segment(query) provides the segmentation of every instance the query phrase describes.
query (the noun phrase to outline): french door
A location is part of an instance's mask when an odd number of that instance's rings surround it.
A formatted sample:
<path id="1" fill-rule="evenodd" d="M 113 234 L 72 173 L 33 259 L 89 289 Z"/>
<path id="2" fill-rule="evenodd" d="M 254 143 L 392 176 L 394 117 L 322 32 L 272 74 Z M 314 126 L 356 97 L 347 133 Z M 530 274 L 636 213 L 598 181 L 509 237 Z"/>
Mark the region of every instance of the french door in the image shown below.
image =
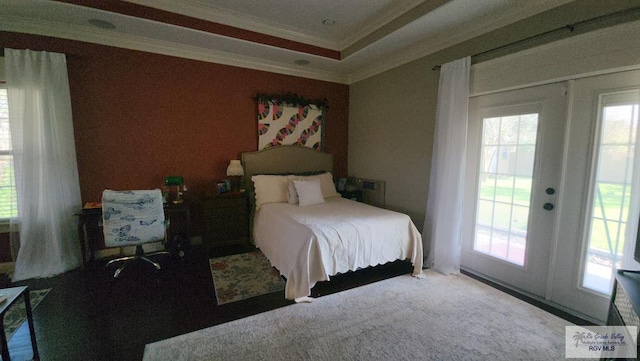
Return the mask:
<path id="1" fill-rule="evenodd" d="M 640 268 L 632 256 L 636 238 L 640 213 L 640 70 L 589 77 L 548 85 L 470 98 L 467 167 L 463 238 L 461 254 L 462 266 L 514 288 L 539 297 L 597 322 L 606 320 L 614 270 L 621 268 Z"/>
<path id="2" fill-rule="evenodd" d="M 465 199 L 474 201 L 465 203 L 465 211 L 461 263 L 466 268 L 511 285 L 529 293 L 544 297 L 556 215 L 555 206 L 560 175 L 566 114 L 565 85 L 547 85 L 538 87 L 471 98 L 469 114 L 467 168 Z"/>
<path id="3" fill-rule="evenodd" d="M 633 260 L 633 248 L 636 240 L 640 202 L 640 142 L 638 122 L 638 109 L 640 105 L 640 71 L 627 71 L 580 79 L 570 82 L 571 101 L 563 181 L 565 185 L 561 194 L 562 209 L 558 220 L 562 227 L 558 229 L 554 266 L 549 284 L 549 300 L 601 321 L 606 319 L 614 269 L 639 267 Z"/>

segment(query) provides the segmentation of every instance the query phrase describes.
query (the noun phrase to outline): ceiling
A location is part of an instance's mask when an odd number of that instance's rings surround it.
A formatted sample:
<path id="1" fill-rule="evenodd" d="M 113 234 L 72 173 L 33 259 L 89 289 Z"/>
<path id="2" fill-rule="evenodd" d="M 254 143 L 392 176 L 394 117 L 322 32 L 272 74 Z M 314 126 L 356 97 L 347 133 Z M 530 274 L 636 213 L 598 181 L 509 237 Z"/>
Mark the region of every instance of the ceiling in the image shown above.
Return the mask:
<path id="1" fill-rule="evenodd" d="M 83 0 L 48 1 L 42 0 L 0 0 L 0 30 L 45 35 L 255 69 L 336 82 L 350 84 L 480 35 L 572 1 L 568 0 L 264 0 L 139 0 L 117 1 Z M 88 23 L 93 18 L 115 26 L 105 28 Z M 326 25 L 322 22 L 333 21 L 334 25 Z"/>

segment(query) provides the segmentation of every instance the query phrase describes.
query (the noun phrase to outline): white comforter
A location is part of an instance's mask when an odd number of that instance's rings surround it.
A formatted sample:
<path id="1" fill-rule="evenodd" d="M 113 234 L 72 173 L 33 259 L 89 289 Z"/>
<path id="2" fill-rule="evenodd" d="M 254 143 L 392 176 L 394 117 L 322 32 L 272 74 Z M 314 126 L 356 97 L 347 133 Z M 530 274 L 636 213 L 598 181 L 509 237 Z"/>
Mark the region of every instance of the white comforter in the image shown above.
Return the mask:
<path id="1" fill-rule="evenodd" d="M 326 199 L 326 203 L 314 206 L 300 207 L 296 204 L 278 203 L 264 204 L 256 214 L 254 222 L 254 242 L 286 279 L 285 298 L 299 301 L 310 295 L 311 288 L 319 281 L 329 280 L 329 276 L 397 260 L 410 259 L 414 267 L 413 274 L 417 276 L 421 275 L 423 256 L 421 235 L 409 217 L 404 214 L 375 207 L 343 198 L 336 197 Z"/>

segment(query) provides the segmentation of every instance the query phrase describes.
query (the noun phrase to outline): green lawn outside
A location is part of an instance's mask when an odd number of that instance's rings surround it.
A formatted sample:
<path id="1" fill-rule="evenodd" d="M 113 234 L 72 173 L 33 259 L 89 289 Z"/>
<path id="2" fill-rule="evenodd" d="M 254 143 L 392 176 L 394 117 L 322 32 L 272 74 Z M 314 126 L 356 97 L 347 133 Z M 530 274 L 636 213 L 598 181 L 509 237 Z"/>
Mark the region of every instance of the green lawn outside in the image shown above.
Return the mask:
<path id="1" fill-rule="evenodd" d="M 631 195 L 631 187 L 627 186 L 625 195 L 623 192 L 623 185 L 610 183 L 599 183 L 598 187 L 602 201 L 601 203 L 597 193 L 594 202 L 594 206 L 592 223 L 590 248 L 596 248 L 608 252 L 609 246 L 607 239 L 607 227 L 609 232 L 609 237 L 612 243 L 612 247 L 616 247 L 616 239 L 620 239 L 617 248 L 617 252 L 620 253 L 624 247 L 624 242 Z M 606 224 L 605 228 L 605 218 L 607 219 Z"/>
<path id="2" fill-rule="evenodd" d="M 523 232 L 527 230 L 531 188 L 531 178 L 527 177 L 505 176 L 497 176 L 489 174 L 481 174 L 479 211 L 478 214 L 478 222 L 486 224 L 493 224 L 494 227 L 505 229 L 519 230 Z M 513 208 L 508 204 L 503 204 L 513 202 Z M 504 203 L 494 203 L 493 201 L 495 195 L 495 201 Z M 495 217 L 492 222 L 492 217 Z"/>
<path id="3" fill-rule="evenodd" d="M 480 192 L 480 200 L 478 208 L 478 223 L 491 224 L 492 215 L 496 217 L 492 224 L 496 227 L 515 230 L 526 231 L 528 220 L 528 207 L 530 203 L 532 179 L 528 177 L 504 176 L 497 176 L 484 173 L 481 177 Z M 626 224 L 628 216 L 631 188 L 627 187 L 627 193 L 623 196 L 623 186 L 619 184 L 605 183 L 600 183 L 599 188 L 605 215 L 608 220 L 609 235 L 615 248 L 615 239 L 619 236 L 620 242 L 617 249 L 622 251 Z M 593 215 L 598 218 L 593 218 L 591 248 L 595 248 L 608 252 L 609 249 L 603 215 L 600 205 L 600 200 L 596 197 Z M 497 202 L 513 203 L 517 206 L 513 210 L 507 205 L 495 203 L 495 213 L 493 204 L 494 195 Z M 512 211 L 512 226 L 509 228 L 509 217 Z M 622 223 L 617 221 L 621 219 Z"/>

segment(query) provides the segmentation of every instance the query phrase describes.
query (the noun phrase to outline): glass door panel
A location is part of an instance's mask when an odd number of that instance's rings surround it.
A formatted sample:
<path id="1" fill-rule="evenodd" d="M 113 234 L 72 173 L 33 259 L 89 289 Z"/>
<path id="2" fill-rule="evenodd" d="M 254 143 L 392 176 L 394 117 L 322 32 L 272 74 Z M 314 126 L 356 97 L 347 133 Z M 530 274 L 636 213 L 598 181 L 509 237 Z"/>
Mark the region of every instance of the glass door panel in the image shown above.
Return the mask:
<path id="1" fill-rule="evenodd" d="M 474 250 L 524 267 L 526 256 L 526 240 L 532 189 L 535 148 L 537 136 L 538 113 L 487 118 L 482 119 L 482 138 L 480 154 L 480 169 L 478 181 L 477 209 L 475 227 Z"/>
<path id="2" fill-rule="evenodd" d="M 629 220 L 633 194 L 637 189 L 639 175 L 636 167 L 638 147 L 637 141 L 638 123 L 638 91 L 627 91 L 600 95 L 598 115 L 600 133 L 596 143 L 596 169 L 593 181 L 593 191 L 591 195 L 591 215 L 588 220 L 589 230 L 587 236 L 588 245 L 584 263 L 582 287 L 604 294 L 610 294 L 613 282 L 613 270 L 621 268 L 626 240 L 630 237 L 635 241 L 635 232 L 627 233 L 627 225 Z"/>
<path id="3" fill-rule="evenodd" d="M 566 110 L 565 89 L 561 83 L 530 88 L 479 96 L 470 98 L 467 155 L 463 236 L 461 251 L 461 266 L 466 270 L 544 298 L 545 293 L 556 211 L 553 207 L 558 195 L 546 193 L 546 189 L 558 188 L 561 164 Z"/>

